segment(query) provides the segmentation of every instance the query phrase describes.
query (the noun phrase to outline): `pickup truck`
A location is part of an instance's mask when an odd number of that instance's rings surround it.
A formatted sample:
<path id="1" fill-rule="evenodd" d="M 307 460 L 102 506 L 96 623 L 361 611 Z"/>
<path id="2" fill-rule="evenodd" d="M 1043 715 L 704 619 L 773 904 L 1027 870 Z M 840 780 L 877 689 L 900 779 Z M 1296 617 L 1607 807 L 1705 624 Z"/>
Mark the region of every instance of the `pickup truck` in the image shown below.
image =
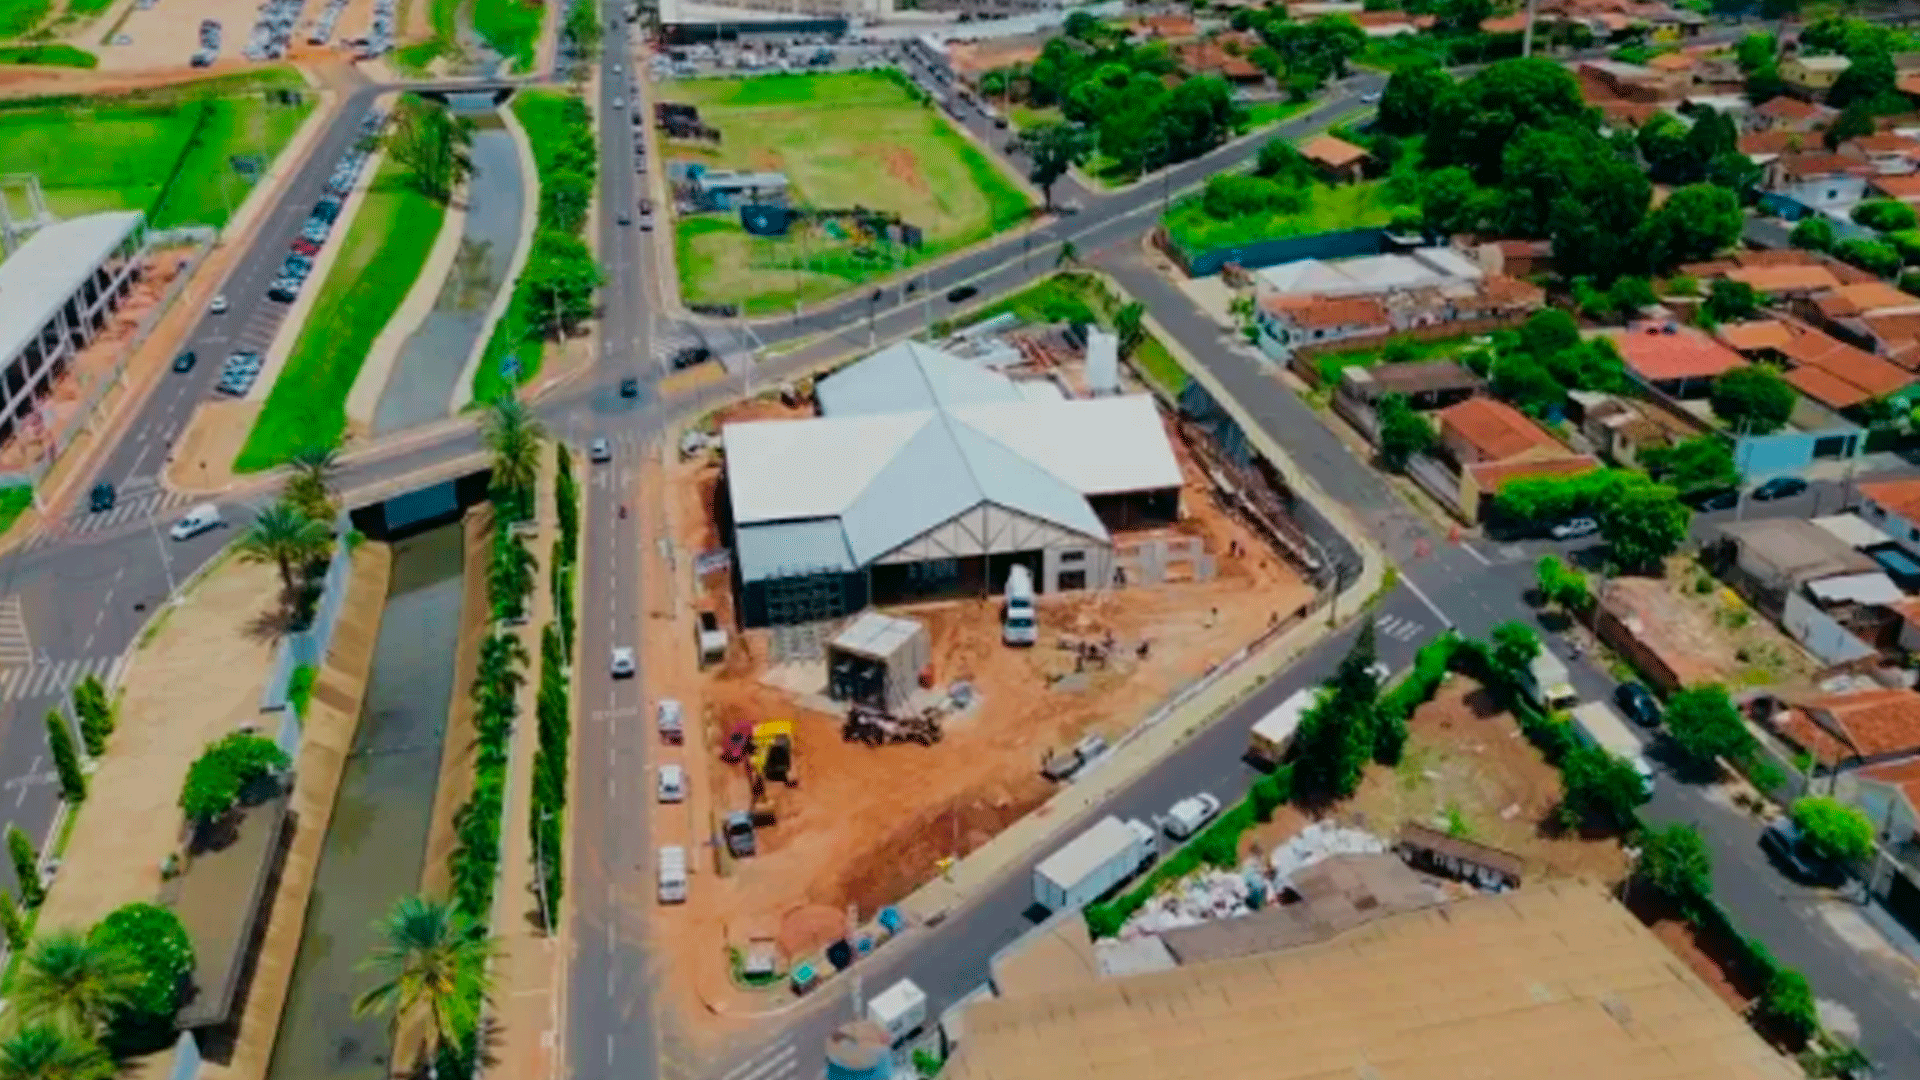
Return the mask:
<path id="1" fill-rule="evenodd" d="M 1057 782 L 1063 782 L 1070 779 L 1089 763 L 1107 752 L 1109 748 L 1105 739 L 1096 733 L 1085 736 L 1070 749 L 1049 752 L 1043 762 L 1042 773 L 1046 779 Z"/>

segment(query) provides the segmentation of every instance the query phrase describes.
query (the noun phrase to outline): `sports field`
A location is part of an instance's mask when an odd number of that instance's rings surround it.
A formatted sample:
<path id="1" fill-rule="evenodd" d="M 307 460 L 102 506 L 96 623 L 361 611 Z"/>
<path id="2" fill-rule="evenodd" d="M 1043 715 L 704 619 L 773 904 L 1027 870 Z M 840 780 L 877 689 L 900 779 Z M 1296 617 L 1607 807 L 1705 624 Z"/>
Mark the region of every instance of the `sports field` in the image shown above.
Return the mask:
<path id="1" fill-rule="evenodd" d="M 751 314 L 790 310 L 795 301 L 812 302 L 974 242 L 1024 220 L 1031 204 L 1022 190 L 934 108 L 918 103 L 890 71 L 693 80 L 662 84 L 658 99 L 698 105 L 703 122 L 721 131 L 720 145 L 673 140 L 663 146 L 664 157 L 743 171 L 778 171 L 790 178 L 790 204 L 814 210 L 864 208 L 894 213 L 924 231 L 924 245 L 916 251 L 852 235 L 845 227 L 797 229 L 784 238 L 752 237 L 741 228 L 736 214 L 712 214 L 680 219 L 675 237 L 682 294 L 688 303 L 739 303 Z"/>
<path id="2" fill-rule="evenodd" d="M 158 228 L 190 223 L 221 225 L 249 191 L 255 175 L 235 170 L 234 157 L 270 162 L 283 149 L 318 98 L 291 67 L 198 81 L 159 91 L 109 97 L 0 101 L 0 173 L 37 173 L 53 212 L 65 216 L 104 210 L 143 209 Z M 304 95 L 296 105 L 271 100 L 276 93 L 291 90 Z"/>

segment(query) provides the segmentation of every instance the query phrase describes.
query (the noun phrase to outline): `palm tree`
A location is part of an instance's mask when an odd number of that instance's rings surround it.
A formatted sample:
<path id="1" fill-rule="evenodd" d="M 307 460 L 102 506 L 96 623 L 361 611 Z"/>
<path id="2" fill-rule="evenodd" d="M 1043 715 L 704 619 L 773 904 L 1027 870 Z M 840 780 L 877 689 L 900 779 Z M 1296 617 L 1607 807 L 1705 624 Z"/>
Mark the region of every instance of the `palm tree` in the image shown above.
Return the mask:
<path id="1" fill-rule="evenodd" d="M 313 447 L 298 452 L 289 461 L 290 473 L 282 488 L 282 500 L 298 508 L 308 517 L 324 523 L 332 523 L 336 513 L 336 499 L 335 482 L 339 467 L 337 450 L 324 447 Z"/>
<path id="2" fill-rule="evenodd" d="M 494 401 L 482 416 L 483 443 L 492 456 L 493 484 L 497 490 L 521 498 L 532 495 L 541 460 L 541 445 L 546 437 L 546 429 L 533 417 L 529 408 L 509 391 Z"/>
<path id="3" fill-rule="evenodd" d="M 385 1014 L 391 1018 L 391 1028 L 396 1034 L 401 1024 L 418 1016 L 426 1020 L 426 1056 L 429 1076 L 437 1079 L 438 1050 L 444 1044 L 458 1041 L 476 1029 L 480 1004 L 492 989 L 488 963 L 495 950 L 495 942 L 448 902 L 417 895 L 401 898 L 377 925 L 381 941 L 361 967 L 378 973 L 383 981 L 354 1000 L 355 1015 Z"/>
<path id="4" fill-rule="evenodd" d="M 91 942 L 77 930 L 65 929 L 43 936 L 26 956 L 10 999 L 26 1022 L 52 1024 L 83 1038 L 97 1037 L 115 1010 L 127 1004 L 144 982 L 144 974 L 134 960 L 120 949 Z"/>
<path id="5" fill-rule="evenodd" d="M 241 557 L 252 562 L 272 563 L 277 567 L 282 581 L 284 602 L 291 603 L 296 595 L 295 570 L 323 552 L 331 534 L 328 524 L 312 518 L 283 499 L 262 510 L 239 543 Z"/>
<path id="6" fill-rule="evenodd" d="M 113 1060 L 100 1046 L 88 1039 L 48 1023 L 30 1023 L 15 1031 L 0 1044 L 0 1080 L 104 1080 L 115 1072 Z"/>

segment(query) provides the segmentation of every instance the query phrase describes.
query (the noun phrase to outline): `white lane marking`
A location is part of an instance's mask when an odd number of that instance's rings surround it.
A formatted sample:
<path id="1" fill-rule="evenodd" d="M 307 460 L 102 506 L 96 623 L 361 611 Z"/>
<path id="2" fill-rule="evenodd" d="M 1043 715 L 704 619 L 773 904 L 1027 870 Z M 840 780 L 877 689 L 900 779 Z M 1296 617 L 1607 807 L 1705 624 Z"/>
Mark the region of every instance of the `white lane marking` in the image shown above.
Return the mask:
<path id="1" fill-rule="evenodd" d="M 1444 626 L 1450 629 L 1456 626 L 1455 622 L 1408 576 L 1403 575 L 1400 580 L 1421 602 L 1439 618 Z"/>

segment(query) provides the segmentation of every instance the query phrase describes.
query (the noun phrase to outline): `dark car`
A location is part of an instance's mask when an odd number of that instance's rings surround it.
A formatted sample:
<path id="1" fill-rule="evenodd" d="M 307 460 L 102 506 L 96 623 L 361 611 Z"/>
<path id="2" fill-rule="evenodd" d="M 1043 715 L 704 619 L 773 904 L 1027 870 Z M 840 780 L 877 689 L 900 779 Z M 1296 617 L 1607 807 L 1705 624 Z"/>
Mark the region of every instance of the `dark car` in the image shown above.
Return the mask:
<path id="1" fill-rule="evenodd" d="M 1694 504 L 1698 512 L 1711 512 L 1728 510 L 1736 507 L 1739 500 L 1739 493 L 1732 489 L 1724 489 L 1695 496 Z"/>
<path id="2" fill-rule="evenodd" d="M 1634 722 L 1644 727 L 1654 727 L 1660 723 L 1660 710 L 1657 700 L 1646 687 L 1636 682 L 1627 682 L 1618 686 L 1615 692 L 1615 700 L 1625 714 Z"/>
<path id="3" fill-rule="evenodd" d="M 962 285 L 950 290 L 946 295 L 947 301 L 952 304 L 959 304 L 977 295 L 979 290 L 975 287 L 970 285 Z"/>
<path id="4" fill-rule="evenodd" d="M 639 379 L 630 377 L 621 380 L 619 387 L 620 396 L 624 398 L 637 398 L 639 391 Z"/>
<path id="5" fill-rule="evenodd" d="M 187 350 L 177 355 L 172 364 L 173 371 L 177 373 L 184 373 L 192 370 L 197 360 L 197 355 L 193 350 Z"/>
<path id="6" fill-rule="evenodd" d="M 631 224 L 631 217 L 627 214 L 623 212 L 617 215 L 617 223 L 622 226 L 627 226 Z"/>
<path id="7" fill-rule="evenodd" d="M 113 508 L 116 501 L 116 494 L 114 485 L 109 482 L 102 481 L 94 485 L 90 491 L 89 498 L 90 510 L 94 512 L 103 512 Z"/>
<path id="8" fill-rule="evenodd" d="M 1806 491 L 1809 485 L 1807 481 L 1798 477 L 1778 477 L 1766 482 L 1754 489 L 1751 497 L 1760 501 L 1770 501 L 1794 496 Z"/>
<path id="9" fill-rule="evenodd" d="M 1761 845 L 1781 866 L 1789 875 L 1805 883 L 1834 886 L 1844 883 L 1847 874 L 1844 869 L 1811 848 L 1792 821 L 1787 818 L 1778 818 L 1762 830 Z"/>
<path id="10" fill-rule="evenodd" d="M 683 370 L 708 361 L 713 358 L 713 351 L 707 346 L 688 346 L 677 350 L 671 357 L 671 365 L 676 370 Z"/>

